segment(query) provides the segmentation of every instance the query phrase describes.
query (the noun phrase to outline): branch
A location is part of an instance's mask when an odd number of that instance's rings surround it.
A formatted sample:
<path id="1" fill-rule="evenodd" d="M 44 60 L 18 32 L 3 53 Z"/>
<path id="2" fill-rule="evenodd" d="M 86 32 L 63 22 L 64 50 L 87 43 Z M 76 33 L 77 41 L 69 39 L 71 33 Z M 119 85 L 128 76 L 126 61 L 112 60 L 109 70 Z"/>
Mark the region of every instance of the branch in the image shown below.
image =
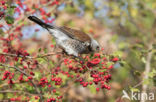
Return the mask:
<path id="1" fill-rule="evenodd" d="M 152 53 L 154 52 L 151 51 L 149 52 L 148 52 L 146 60 L 145 68 L 144 75 L 143 79 L 146 80 L 148 79 L 148 75 L 151 69 L 151 65 Z M 148 86 L 147 84 L 143 84 L 142 87 L 142 93 L 146 93 Z M 149 49 L 152 49 L 152 43 L 149 44 Z M 144 97 L 143 100 L 139 101 L 141 102 L 145 102 L 146 101 Z"/>
<path id="2" fill-rule="evenodd" d="M 3 91 L 0 91 L 0 93 L 3 93 L 1 94 L 6 93 L 20 93 L 32 96 L 36 96 L 38 94 L 33 94 L 25 91 L 21 91 L 17 90 L 16 91 L 12 90 L 7 90 Z"/>
<path id="3" fill-rule="evenodd" d="M 19 69 L 19 68 L 14 66 L 10 66 L 0 63 L 0 66 L 9 67 L 7 68 L 12 68 L 18 71 L 24 75 L 28 77 L 29 77 L 29 75 L 23 71 Z M 30 81 L 38 94 L 40 95 L 40 102 L 42 99 L 42 95 L 39 89 L 36 85 L 31 79 Z"/>
<path id="4" fill-rule="evenodd" d="M 18 57 L 30 59 L 42 58 L 48 56 L 54 55 L 62 53 L 63 52 L 59 52 L 55 53 L 51 53 L 39 55 L 35 57 L 27 56 L 20 55 L 8 53 L 0 53 L 0 55 L 3 55 L 13 57 Z"/>
<path id="5" fill-rule="evenodd" d="M 51 53 L 40 55 L 35 57 L 31 57 L 31 59 L 40 58 L 41 58 L 53 55 L 62 54 L 62 52 L 58 52 L 56 53 Z"/>
<path id="6" fill-rule="evenodd" d="M 143 81 L 140 81 L 139 83 L 132 87 L 135 88 L 139 86 L 142 85 Z"/>
<path id="7" fill-rule="evenodd" d="M 0 66 L 8 67 L 9 68 L 13 68 L 23 74 L 28 77 L 29 75 L 23 71 L 21 70 L 17 67 L 13 66 L 14 67 L 10 66 L 0 63 Z"/>

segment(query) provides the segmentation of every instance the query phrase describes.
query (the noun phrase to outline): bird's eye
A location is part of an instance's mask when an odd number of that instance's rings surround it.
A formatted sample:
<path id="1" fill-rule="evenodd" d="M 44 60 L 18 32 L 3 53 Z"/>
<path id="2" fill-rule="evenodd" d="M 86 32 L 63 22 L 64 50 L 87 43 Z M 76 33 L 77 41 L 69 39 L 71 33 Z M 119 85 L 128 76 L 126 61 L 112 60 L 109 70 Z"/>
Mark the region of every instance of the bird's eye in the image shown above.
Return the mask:
<path id="1" fill-rule="evenodd" d="M 97 46 L 96 49 L 99 50 L 99 46 Z"/>

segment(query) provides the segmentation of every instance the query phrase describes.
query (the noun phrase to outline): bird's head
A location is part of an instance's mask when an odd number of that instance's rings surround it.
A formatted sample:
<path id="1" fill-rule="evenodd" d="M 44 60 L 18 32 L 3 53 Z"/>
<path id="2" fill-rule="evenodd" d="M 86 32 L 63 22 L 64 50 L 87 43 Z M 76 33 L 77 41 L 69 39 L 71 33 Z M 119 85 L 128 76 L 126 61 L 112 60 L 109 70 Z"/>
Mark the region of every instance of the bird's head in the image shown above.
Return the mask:
<path id="1" fill-rule="evenodd" d="M 91 42 L 91 50 L 95 52 L 100 50 L 100 46 L 98 42 L 94 39 L 92 39 Z"/>

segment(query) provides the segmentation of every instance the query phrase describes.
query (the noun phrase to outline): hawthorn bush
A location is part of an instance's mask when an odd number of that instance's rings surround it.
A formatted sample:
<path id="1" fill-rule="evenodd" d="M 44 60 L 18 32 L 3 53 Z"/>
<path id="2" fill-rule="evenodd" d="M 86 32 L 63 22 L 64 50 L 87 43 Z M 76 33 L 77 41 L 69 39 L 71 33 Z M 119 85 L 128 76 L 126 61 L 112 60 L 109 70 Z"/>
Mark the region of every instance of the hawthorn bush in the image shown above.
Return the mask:
<path id="1" fill-rule="evenodd" d="M 45 0 L 41 1 L 42 5 L 34 4 L 31 9 L 26 3 L 21 0 L 6 1 L 2 0 L 0 3 L 0 19 L 4 21 L 4 22 L 0 24 L 0 33 L 1 31 L 0 40 L 1 45 L 0 54 L 0 79 L 1 77 L 0 84 L 0 91 L 5 92 L 1 96 L 3 100 L 18 101 L 36 101 L 59 102 L 66 99 L 66 94 L 69 88 L 74 85 L 79 86 L 86 87 L 97 92 L 101 90 L 111 90 L 109 83 L 111 79 L 111 75 L 110 71 L 112 70 L 113 66 L 119 59 L 117 56 L 109 55 L 105 54 L 103 49 L 99 52 L 86 55 L 80 55 L 84 59 L 83 63 L 77 59 L 73 59 L 69 56 L 65 55 L 60 52 L 53 51 L 55 44 L 52 44 L 50 49 L 44 48 L 46 47 L 40 46 L 33 54 L 25 48 L 22 41 L 23 37 L 22 30 L 26 26 L 30 26 L 29 21 L 25 22 L 28 15 L 36 14 L 40 15 L 43 20 L 47 23 L 52 23 L 55 19 L 50 17 L 53 15 L 53 11 L 62 3 L 62 0 Z M 47 12 L 44 6 L 52 8 L 51 12 Z M 35 32 L 37 32 L 41 29 L 35 29 Z M 36 38 L 32 39 L 37 42 Z"/>

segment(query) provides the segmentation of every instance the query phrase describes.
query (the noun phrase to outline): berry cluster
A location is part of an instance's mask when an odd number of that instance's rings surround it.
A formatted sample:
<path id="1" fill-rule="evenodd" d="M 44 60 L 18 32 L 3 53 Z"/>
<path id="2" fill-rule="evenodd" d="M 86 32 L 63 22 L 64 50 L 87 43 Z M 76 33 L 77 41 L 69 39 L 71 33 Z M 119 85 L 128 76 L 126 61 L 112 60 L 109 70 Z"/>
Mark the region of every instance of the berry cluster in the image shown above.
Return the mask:
<path id="1" fill-rule="evenodd" d="M 56 82 L 55 83 L 55 85 L 61 85 L 62 81 L 62 78 L 58 77 L 59 78 L 55 77 L 52 77 L 51 80 L 52 81 Z"/>
<path id="2" fill-rule="evenodd" d="M 20 101 L 22 99 L 19 97 L 15 98 L 10 98 L 10 101 Z"/>
<path id="3" fill-rule="evenodd" d="M 62 96 L 58 96 L 57 98 L 51 98 L 47 99 L 47 102 L 60 102 L 55 100 L 59 100 L 63 98 Z"/>
<path id="4" fill-rule="evenodd" d="M 48 84 L 48 82 L 47 78 L 41 78 L 39 84 L 40 85 L 43 87 L 45 87 L 46 84 Z"/>
<path id="5" fill-rule="evenodd" d="M 97 87 L 96 90 L 99 91 L 101 87 L 101 89 L 106 89 L 110 90 L 111 88 L 108 84 L 111 78 L 111 74 L 109 74 L 110 70 L 111 69 L 113 68 L 113 64 L 120 59 L 116 57 L 110 57 L 106 56 L 101 53 L 96 53 L 92 56 L 86 56 L 84 57 L 85 61 L 85 63 L 80 63 L 66 58 L 65 60 L 64 58 L 64 65 L 66 65 L 68 69 L 68 71 L 67 72 L 63 71 L 60 71 L 60 72 L 68 77 L 75 78 L 75 82 L 80 83 L 83 87 L 87 87 L 89 85 L 93 85 L 93 84 Z M 81 75 L 84 74 L 88 72 L 89 70 L 89 75 L 87 76 L 91 78 L 86 78 Z"/>
<path id="6" fill-rule="evenodd" d="M 13 80 L 11 79 L 14 77 L 14 73 L 8 72 L 10 71 L 5 71 L 3 74 L 3 78 L 0 80 L 5 80 L 9 77 L 8 85 L 9 84 L 14 84 Z"/>

